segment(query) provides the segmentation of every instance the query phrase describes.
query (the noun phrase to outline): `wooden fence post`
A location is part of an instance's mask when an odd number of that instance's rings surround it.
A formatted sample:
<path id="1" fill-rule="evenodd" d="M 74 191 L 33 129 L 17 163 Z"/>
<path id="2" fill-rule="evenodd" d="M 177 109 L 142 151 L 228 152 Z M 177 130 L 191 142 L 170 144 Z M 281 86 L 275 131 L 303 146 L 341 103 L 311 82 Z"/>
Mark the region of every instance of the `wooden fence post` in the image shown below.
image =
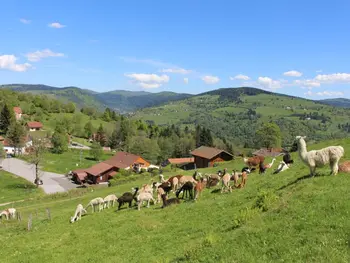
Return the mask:
<path id="1" fill-rule="evenodd" d="M 30 214 L 28 220 L 28 225 L 27 228 L 29 232 L 32 228 L 32 214 Z"/>
<path id="2" fill-rule="evenodd" d="M 49 208 L 46 208 L 48 219 L 50 222 L 51 220 L 51 213 Z"/>
<path id="3" fill-rule="evenodd" d="M 17 212 L 17 220 L 20 221 L 21 221 L 21 213 L 19 212 Z"/>

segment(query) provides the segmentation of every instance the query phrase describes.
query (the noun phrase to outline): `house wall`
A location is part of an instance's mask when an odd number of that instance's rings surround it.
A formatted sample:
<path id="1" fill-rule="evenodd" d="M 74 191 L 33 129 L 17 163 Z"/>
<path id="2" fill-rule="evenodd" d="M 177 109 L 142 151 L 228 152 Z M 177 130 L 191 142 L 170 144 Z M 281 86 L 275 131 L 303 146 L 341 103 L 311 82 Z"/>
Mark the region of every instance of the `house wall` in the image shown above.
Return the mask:
<path id="1" fill-rule="evenodd" d="M 135 164 L 136 163 L 142 164 L 140 166 L 141 168 L 146 167 L 147 167 L 151 164 L 145 160 L 141 157 L 140 157 L 136 160 Z"/>
<path id="2" fill-rule="evenodd" d="M 101 175 L 96 176 L 89 174 L 88 175 L 88 180 L 92 181 L 95 185 L 96 184 L 103 182 L 108 182 L 110 175 L 110 173 L 114 170 L 112 169 L 106 172 L 99 174 Z"/>
<path id="3" fill-rule="evenodd" d="M 207 168 L 209 164 L 209 160 L 208 159 L 197 156 L 194 156 L 194 161 L 197 169 L 198 168 Z"/>
<path id="4" fill-rule="evenodd" d="M 221 155 L 217 156 L 211 159 L 210 162 L 210 167 L 213 167 L 214 163 L 216 163 L 226 161 L 220 156 Z"/>

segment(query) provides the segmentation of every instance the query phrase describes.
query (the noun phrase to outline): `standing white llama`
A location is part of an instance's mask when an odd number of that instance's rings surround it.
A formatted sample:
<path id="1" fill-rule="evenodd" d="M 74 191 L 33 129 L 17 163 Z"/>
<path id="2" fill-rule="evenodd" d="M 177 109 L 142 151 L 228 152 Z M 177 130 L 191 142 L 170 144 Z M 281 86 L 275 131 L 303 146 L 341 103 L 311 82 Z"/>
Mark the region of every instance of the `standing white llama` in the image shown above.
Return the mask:
<path id="1" fill-rule="evenodd" d="M 317 167 L 322 167 L 329 164 L 331 168 L 331 174 L 336 175 L 338 172 L 338 163 L 340 159 L 344 154 L 344 148 L 341 146 L 331 146 L 318 150 L 307 151 L 306 144 L 305 140 L 306 136 L 296 136 L 296 143 L 297 141 L 299 155 L 302 161 L 309 166 L 310 172 L 310 177 L 314 176 Z"/>

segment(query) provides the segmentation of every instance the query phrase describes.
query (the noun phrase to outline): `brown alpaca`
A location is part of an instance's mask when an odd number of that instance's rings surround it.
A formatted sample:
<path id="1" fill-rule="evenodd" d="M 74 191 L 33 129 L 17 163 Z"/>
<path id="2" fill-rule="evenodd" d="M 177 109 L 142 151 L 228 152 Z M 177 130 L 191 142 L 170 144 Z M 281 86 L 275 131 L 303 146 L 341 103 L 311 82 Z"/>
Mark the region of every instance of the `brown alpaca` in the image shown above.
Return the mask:
<path id="1" fill-rule="evenodd" d="M 236 187 L 239 188 L 243 188 L 245 186 L 247 179 L 247 172 L 242 172 L 242 178 L 241 183 Z"/>
<path id="2" fill-rule="evenodd" d="M 204 189 L 205 189 L 207 184 L 207 180 L 206 178 L 202 178 L 195 186 L 194 189 L 195 193 L 195 197 L 194 200 L 196 200 L 199 196 L 203 190 Z"/>
<path id="3" fill-rule="evenodd" d="M 242 177 L 242 172 L 233 171 L 233 173 L 231 177 L 231 181 L 234 181 L 234 187 L 238 187 L 239 183 L 238 185 L 238 180 L 241 175 Z"/>
<path id="4" fill-rule="evenodd" d="M 350 173 L 350 161 L 346 161 L 340 164 L 339 165 L 339 172 Z"/>
<path id="5" fill-rule="evenodd" d="M 255 157 L 245 158 L 243 159 L 245 163 L 249 168 L 256 167 L 260 164 L 264 162 L 265 158 L 264 156 L 253 156 Z"/>

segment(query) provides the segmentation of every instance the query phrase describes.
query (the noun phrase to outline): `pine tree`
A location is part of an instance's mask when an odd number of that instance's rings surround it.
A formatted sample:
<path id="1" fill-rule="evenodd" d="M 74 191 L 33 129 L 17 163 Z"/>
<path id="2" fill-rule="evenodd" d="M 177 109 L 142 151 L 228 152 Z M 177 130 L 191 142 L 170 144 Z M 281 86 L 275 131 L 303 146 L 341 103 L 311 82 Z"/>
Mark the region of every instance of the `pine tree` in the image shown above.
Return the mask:
<path id="1" fill-rule="evenodd" d="M 93 127 L 91 121 L 89 121 L 89 123 L 88 121 L 84 127 L 85 134 L 86 138 L 90 139 L 92 137 L 93 131 Z"/>
<path id="2" fill-rule="evenodd" d="M 91 146 L 90 154 L 91 154 L 94 159 L 94 160 L 98 161 L 100 160 L 103 153 L 103 151 L 101 145 L 97 142 L 93 142 Z"/>
<path id="3" fill-rule="evenodd" d="M 5 134 L 6 134 L 10 126 L 14 119 L 13 116 L 10 111 L 7 105 L 8 104 L 5 104 L 0 114 L 0 131 L 1 131 Z"/>
<path id="4" fill-rule="evenodd" d="M 97 131 L 97 140 L 100 144 L 101 146 L 105 146 L 107 141 L 107 138 L 104 130 L 102 125 L 101 123 Z"/>

